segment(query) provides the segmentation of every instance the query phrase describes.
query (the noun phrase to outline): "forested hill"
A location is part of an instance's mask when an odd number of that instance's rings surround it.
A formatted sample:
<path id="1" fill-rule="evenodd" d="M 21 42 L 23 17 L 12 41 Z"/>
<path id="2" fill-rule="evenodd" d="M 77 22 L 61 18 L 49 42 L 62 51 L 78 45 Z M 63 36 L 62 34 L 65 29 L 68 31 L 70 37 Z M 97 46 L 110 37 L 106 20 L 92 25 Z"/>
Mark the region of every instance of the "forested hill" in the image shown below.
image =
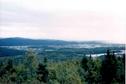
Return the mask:
<path id="1" fill-rule="evenodd" d="M 39 40 L 41 39 L 37 40 L 33 39 L 21 38 L 6 38 L 2 39 L 1 37 L 0 42 L 0 46 L 19 46 L 32 45 L 50 45 L 50 44 L 54 45 L 58 45 L 61 44 L 59 45 L 68 44 L 69 42 L 58 40 Z"/>
<path id="2" fill-rule="evenodd" d="M 96 45 L 100 47 L 104 47 L 105 46 L 106 47 L 111 46 L 111 47 L 115 46 L 113 47 L 117 46 L 116 47 L 120 46 L 124 46 L 124 44 L 117 44 L 104 42 L 98 41 L 82 41 L 84 42 L 80 41 L 82 42 L 72 41 L 67 41 L 59 40 L 45 39 L 33 39 L 23 38 L 19 38 L 15 37 L 17 38 L 0 38 L 0 46 L 18 46 L 33 45 L 45 45 L 43 46 L 52 45 L 78 45 L 79 43 L 80 46 L 84 45 L 88 46 L 86 45 L 90 46 L 89 45 L 93 46 L 97 46 Z"/>

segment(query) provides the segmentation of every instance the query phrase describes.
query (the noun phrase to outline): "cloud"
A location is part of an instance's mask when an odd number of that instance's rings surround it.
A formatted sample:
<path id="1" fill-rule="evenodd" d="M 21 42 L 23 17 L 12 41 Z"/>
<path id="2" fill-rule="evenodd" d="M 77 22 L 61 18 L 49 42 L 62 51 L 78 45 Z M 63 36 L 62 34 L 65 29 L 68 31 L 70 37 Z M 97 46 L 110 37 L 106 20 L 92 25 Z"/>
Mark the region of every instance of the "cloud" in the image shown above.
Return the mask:
<path id="1" fill-rule="evenodd" d="M 126 15 L 125 17 L 126 12 L 124 11 L 126 8 L 125 3 L 124 5 L 124 0 L 119 1 L 117 0 L 103 0 L 105 1 L 97 0 L 77 0 L 79 1 L 73 0 L 2 0 L 1 3 L 2 1 L 0 12 L 0 20 L 1 18 L 0 25 L 0 37 L 14 37 L 21 36 L 19 37 L 39 38 L 59 39 L 68 40 L 107 40 L 117 42 L 126 42 L 125 35 L 126 19 Z"/>

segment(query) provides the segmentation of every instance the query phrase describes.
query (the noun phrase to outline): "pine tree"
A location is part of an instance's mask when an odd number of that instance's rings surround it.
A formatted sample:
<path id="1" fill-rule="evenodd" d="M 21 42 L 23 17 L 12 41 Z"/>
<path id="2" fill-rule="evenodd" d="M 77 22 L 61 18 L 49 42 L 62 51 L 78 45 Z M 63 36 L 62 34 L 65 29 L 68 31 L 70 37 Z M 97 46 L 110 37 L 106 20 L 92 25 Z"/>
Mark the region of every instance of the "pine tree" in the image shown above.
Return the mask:
<path id="1" fill-rule="evenodd" d="M 82 67 L 84 71 L 84 77 L 85 81 L 89 84 L 98 84 L 99 82 L 100 73 L 99 73 L 101 66 L 100 68 L 100 64 L 99 60 L 93 59 L 91 55 L 89 56 L 91 57 L 85 57 L 83 58 L 81 64 L 82 62 Z"/>
<path id="2" fill-rule="evenodd" d="M 46 70 L 46 66 L 40 63 L 38 66 L 37 73 L 37 79 L 41 82 L 47 83 L 48 81 L 48 75 L 49 73 L 47 69 Z"/>
<path id="3" fill-rule="evenodd" d="M 116 68 L 117 70 L 116 63 L 117 63 L 115 54 L 113 53 L 115 52 L 111 53 L 110 54 L 110 50 L 107 50 L 107 54 L 104 59 L 102 63 L 101 76 L 102 74 L 102 83 L 105 84 L 111 84 L 114 79 L 115 81 L 116 75 L 116 70 L 117 72 Z"/>
<path id="4" fill-rule="evenodd" d="M 82 68 L 86 71 L 88 67 L 87 65 L 88 61 L 88 57 L 86 56 L 84 56 L 81 62 Z"/>
<path id="5" fill-rule="evenodd" d="M 36 53 L 31 49 L 29 49 L 26 54 L 25 63 L 25 67 L 27 71 L 27 75 L 31 77 L 31 78 L 35 76 L 36 69 L 38 64 L 37 57 Z"/>
<path id="6" fill-rule="evenodd" d="M 119 83 L 124 84 L 125 84 L 125 70 L 124 57 L 118 57 L 117 60 L 117 70 L 116 79 Z"/>

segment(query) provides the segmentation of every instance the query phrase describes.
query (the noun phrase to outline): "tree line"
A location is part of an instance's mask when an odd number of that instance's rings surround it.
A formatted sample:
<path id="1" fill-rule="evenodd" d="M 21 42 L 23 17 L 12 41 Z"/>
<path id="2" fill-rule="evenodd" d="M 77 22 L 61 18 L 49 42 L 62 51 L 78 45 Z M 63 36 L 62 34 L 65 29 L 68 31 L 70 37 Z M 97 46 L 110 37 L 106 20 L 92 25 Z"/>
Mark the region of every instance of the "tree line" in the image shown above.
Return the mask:
<path id="1" fill-rule="evenodd" d="M 38 56 L 37 55 L 34 51 L 30 50 L 28 50 L 24 57 L 24 59 L 19 63 L 15 63 L 16 60 L 11 59 L 4 59 L 4 61 L 1 61 L 0 64 L 0 84 L 125 84 L 125 54 L 119 56 L 114 53 L 114 51 L 108 50 L 107 49 L 106 55 L 100 58 L 101 57 L 93 57 L 90 55 L 89 57 L 85 56 L 80 60 L 69 60 L 57 62 L 51 62 L 46 58 L 42 59 L 44 60 L 39 60 Z"/>

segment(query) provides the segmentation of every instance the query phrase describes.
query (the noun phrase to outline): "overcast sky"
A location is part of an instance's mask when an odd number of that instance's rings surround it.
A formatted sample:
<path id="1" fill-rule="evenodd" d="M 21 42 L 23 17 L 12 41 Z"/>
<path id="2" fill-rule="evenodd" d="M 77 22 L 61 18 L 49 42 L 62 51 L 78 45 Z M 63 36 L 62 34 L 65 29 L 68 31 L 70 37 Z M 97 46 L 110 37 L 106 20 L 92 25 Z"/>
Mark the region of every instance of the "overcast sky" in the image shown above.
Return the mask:
<path id="1" fill-rule="evenodd" d="M 125 6 L 126 1 L 124 0 L 1 0 L 0 3 L 0 37 L 23 37 L 27 38 L 44 39 L 49 39 L 70 40 L 75 40 L 79 41 L 92 40 L 103 40 L 113 42 L 117 42 L 122 43 L 126 42 L 126 13 L 126 4 Z"/>

